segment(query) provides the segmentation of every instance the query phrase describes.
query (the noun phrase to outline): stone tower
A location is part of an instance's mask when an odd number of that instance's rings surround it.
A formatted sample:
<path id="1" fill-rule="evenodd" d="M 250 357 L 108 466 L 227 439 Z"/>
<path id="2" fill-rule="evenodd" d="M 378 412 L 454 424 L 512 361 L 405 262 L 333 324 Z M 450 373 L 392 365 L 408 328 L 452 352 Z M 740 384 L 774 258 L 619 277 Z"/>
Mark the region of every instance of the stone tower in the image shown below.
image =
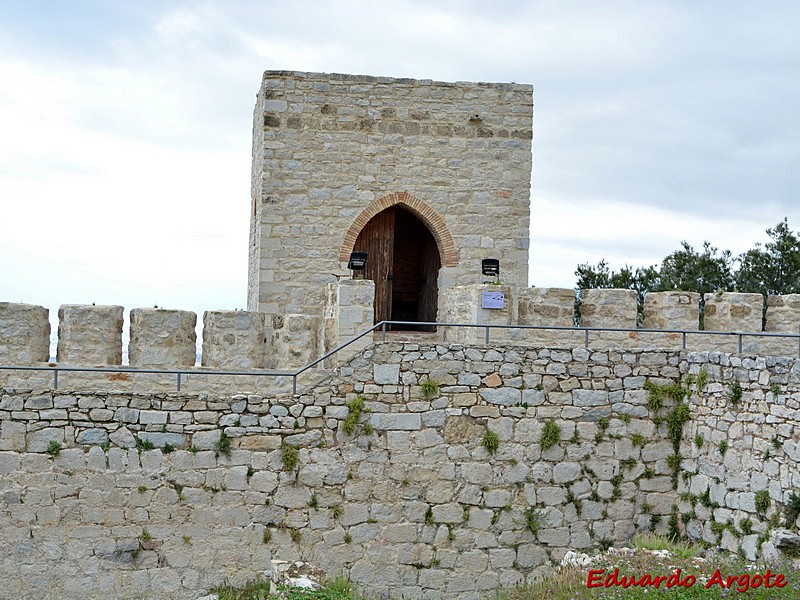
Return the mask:
<path id="1" fill-rule="evenodd" d="M 448 83 L 425 80 L 268 70 L 264 75 L 254 113 L 248 308 L 276 316 L 293 314 L 322 319 L 327 285 L 347 273 L 347 259 L 354 249 L 369 251 L 366 277 L 375 281 L 375 319 L 435 320 L 442 294 L 449 287 L 481 282 L 481 258 L 499 258 L 502 283 L 527 287 L 529 236 L 533 86 L 504 83 Z"/>

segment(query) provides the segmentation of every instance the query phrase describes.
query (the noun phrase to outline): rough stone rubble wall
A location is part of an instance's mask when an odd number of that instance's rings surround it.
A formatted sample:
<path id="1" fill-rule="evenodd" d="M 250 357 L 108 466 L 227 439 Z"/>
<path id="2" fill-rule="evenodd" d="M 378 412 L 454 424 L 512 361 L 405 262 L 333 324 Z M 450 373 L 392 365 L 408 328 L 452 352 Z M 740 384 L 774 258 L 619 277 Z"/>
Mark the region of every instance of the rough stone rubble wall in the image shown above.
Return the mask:
<path id="1" fill-rule="evenodd" d="M 366 350 L 329 381 L 304 396 L 139 394 L 4 390 L 0 405 L 0 529 L 0 576 L 8 593 L 79 598 L 125 595 L 161 598 L 198 594 L 216 583 L 242 583 L 268 568 L 270 558 L 309 560 L 334 574 L 345 570 L 358 585 L 407 597 L 474 598 L 545 575 L 568 549 L 592 550 L 607 542 L 623 543 L 640 527 L 665 531 L 674 510 L 691 515 L 685 526 L 687 533 L 754 556 L 770 519 L 800 486 L 797 410 L 800 406 L 800 369 L 796 360 L 671 351 L 561 350 L 385 343 Z M 690 397 L 691 416 L 681 439 L 681 471 L 674 490 L 666 423 L 655 426 L 644 382 L 672 383 L 703 372 L 708 381 Z M 349 404 L 360 394 L 367 402 L 352 436 L 343 432 Z M 539 439 L 548 420 L 561 427 L 556 446 L 543 450 Z M 753 499 L 765 489 L 771 502 L 761 521 Z M 487 429 L 496 434 L 500 445 L 492 455 L 481 444 Z M 298 448 L 296 469 L 286 468 L 287 447 Z M 434 379 L 440 388 L 426 398 L 421 383 Z M 526 526 L 528 514 L 537 514 L 541 527 L 534 533 Z M 743 390 L 734 406 L 730 396 L 734 380 Z M 744 519 L 751 521 L 752 534 L 741 531 Z M 719 442 L 729 444 L 722 457 Z"/>
<path id="2" fill-rule="evenodd" d="M 430 225 L 444 255 L 438 288 L 480 282 L 480 260 L 489 257 L 501 259 L 504 282 L 527 286 L 529 234 L 533 86 L 502 83 L 448 83 L 423 80 L 279 71 L 265 72 L 254 112 L 252 199 L 248 308 L 272 314 L 297 313 L 320 318 L 325 301 L 325 284 L 335 282 L 335 274 L 346 272 L 340 258 L 347 232 L 362 212 L 384 197 L 414 208 Z M 451 245 L 440 243 L 449 235 Z"/>
<path id="3" fill-rule="evenodd" d="M 800 363 L 799 359 L 734 355 L 717 352 L 697 352 L 686 354 L 689 375 L 696 377 L 707 377 L 708 383 L 702 387 L 695 385 L 692 400 L 692 418 L 686 432 L 681 452 L 684 457 L 680 490 L 690 495 L 681 497 L 676 507 L 681 516 L 692 515 L 684 530 L 690 537 L 719 545 L 734 552 L 742 551 L 749 561 L 775 552 L 769 537 L 769 528 L 785 525 L 785 514 L 781 509 L 788 504 L 792 494 L 800 496 Z M 757 500 L 759 493 L 765 495 L 766 511 Z M 790 526 L 797 530 L 799 520 Z"/>

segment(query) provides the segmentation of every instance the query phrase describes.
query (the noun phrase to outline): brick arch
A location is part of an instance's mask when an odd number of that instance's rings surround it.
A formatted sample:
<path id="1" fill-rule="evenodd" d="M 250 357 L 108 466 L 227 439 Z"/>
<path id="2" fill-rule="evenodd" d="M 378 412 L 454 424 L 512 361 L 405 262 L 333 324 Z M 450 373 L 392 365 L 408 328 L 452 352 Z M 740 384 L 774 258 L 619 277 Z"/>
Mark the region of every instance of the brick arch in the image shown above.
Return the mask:
<path id="1" fill-rule="evenodd" d="M 408 209 L 424 223 L 436 241 L 440 256 L 442 266 L 455 267 L 458 262 L 458 254 L 451 234 L 440 214 L 429 205 L 417 197 L 407 192 L 396 192 L 382 197 L 372 202 L 363 210 L 357 216 L 346 232 L 341 248 L 339 258 L 340 262 L 347 262 L 360 232 L 373 217 L 382 211 L 394 205 L 399 204 Z"/>

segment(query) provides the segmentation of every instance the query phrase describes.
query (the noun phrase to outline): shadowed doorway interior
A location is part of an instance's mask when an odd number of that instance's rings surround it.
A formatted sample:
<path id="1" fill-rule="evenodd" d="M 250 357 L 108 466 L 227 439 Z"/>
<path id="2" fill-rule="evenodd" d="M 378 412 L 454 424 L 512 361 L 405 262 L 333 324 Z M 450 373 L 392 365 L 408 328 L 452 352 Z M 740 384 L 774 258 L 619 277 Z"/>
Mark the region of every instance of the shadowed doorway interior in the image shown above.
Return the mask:
<path id="1" fill-rule="evenodd" d="M 385 320 L 434 322 L 437 314 L 438 288 L 437 280 L 440 266 L 439 251 L 435 240 L 425 224 L 410 211 L 399 205 L 394 205 L 375 215 L 360 232 L 353 249 L 368 252 L 369 257 L 364 277 L 375 281 L 375 323 Z M 398 325 L 391 328 L 395 330 L 434 331 L 434 327 L 407 325 Z"/>

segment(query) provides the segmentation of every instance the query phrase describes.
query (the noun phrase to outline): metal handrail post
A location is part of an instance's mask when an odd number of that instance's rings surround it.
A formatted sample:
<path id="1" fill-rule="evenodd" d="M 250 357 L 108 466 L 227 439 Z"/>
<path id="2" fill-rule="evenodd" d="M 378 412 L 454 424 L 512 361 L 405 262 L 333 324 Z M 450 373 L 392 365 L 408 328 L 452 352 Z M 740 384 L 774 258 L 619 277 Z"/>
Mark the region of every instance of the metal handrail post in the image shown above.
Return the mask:
<path id="1" fill-rule="evenodd" d="M 297 394 L 297 374 L 293 374 L 292 379 L 292 394 L 293 396 Z"/>
<path id="2" fill-rule="evenodd" d="M 177 373 L 177 382 L 176 391 L 178 391 L 178 393 L 181 389 L 181 372 Z"/>
<path id="3" fill-rule="evenodd" d="M 683 331 L 682 334 L 682 349 L 685 350 L 686 350 L 687 339 L 687 335 L 685 331 Z"/>
<path id="4" fill-rule="evenodd" d="M 58 389 L 58 370 L 56 367 L 54 370 L 54 389 Z"/>
<path id="5" fill-rule="evenodd" d="M 484 329 L 486 329 L 485 334 L 485 345 L 487 345 L 488 347 L 490 340 L 490 329 L 488 326 Z"/>
<path id="6" fill-rule="evenodd" d="M 739 333 L 737 334 L 738 338 L 738 353 L 742 354 L 742 333 Z"/>
<path id="7" fill-rule="evenodd" d="M 589 331 L 590 330 L 586 329 L 584 331 L 584 345 L 585 349 L 588 349 L 589 341 Z"/>
<path id="8" fill-rule="evenodd" d="M 386 321 L 383 321 L 381 325 L 381 333 L 382 331 L 381 341 L 384 342 L 386 341 L 386 336 L 387 326 Z"/>

